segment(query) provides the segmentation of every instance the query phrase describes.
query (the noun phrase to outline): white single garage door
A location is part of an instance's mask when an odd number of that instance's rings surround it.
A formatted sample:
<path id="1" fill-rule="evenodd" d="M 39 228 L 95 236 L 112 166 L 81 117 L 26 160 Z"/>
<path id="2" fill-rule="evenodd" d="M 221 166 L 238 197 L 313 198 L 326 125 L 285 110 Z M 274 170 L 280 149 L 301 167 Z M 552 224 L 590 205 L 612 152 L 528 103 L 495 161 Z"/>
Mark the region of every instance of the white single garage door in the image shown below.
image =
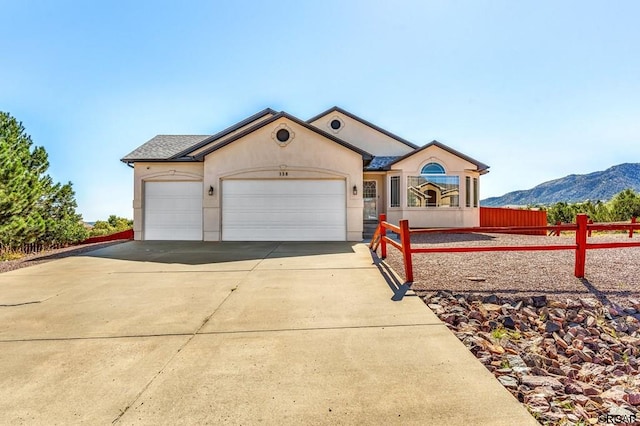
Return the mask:
<path id="1" fill-rule="evenodd" d="M 346 241 L 346 197 L 344 180 L 224 180 L 223 184 L 222 205 L 222 239 L 227 241 Z"/>
<path id="2" fill-rule="evenodd" d="M 202 240 L 202 207 L 203 189 L 202 182 L 145 182 L 144 227 L 144 240 Z"/>

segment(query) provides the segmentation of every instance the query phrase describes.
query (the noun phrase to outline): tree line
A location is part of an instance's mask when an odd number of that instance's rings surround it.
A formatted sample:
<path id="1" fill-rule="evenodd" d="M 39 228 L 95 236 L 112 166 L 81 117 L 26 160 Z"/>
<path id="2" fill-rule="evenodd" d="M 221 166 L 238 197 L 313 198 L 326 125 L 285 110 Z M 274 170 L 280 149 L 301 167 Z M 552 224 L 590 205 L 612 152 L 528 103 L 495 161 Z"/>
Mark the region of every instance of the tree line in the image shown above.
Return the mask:
<path id="1" fill-rule="evenodd" d="M 88 233 L 83 224 L 81 216 L 75 212 L 77 205 L 71 181 L 65 184 L 55 183 L 47 173 L 49 165 L 48 156 L 44 148 L 35 146 L 21 123 L 7 113 L 0 111 L 0 244 L 6 250 L 16 249 L 28 244 L 36 243 L 48 246 L 69 244 L 86 238 Z"/>
<path id="2" fill-rule="evenodd" d="M 615 195 L 610 201 L 597 201 L 593 202 L 588 200 L 584 202 L 574 203 L 558 202 L 549 206 L 529 206 L 546 210 L 548 223 L 555 224 L 559 222 L 564 223 L 575 223 L 576 215 L 580 213 L 587 214 L 589 218 L 595 222 L 609 222 L 628 221 L 633 217 L 640 217 L 640 194 L 631 189 L 626 189 Z"/>
<path id="3" fill-rule="evenodd" d="M 44 248 L 67 245 L 82 241 L 88 237 L 106 235 L 131 228 L 132 224 L 131 220 L 112 215 L 105 221 L 97 221 L 91 230 L 85 225 L 80 214 L 76 212 L 77 204 L 71 181 L 65 184 L 55 183 L 47 173 L 49 166 L 48 155 L 43 147 L 34 146 L 32 139 L 26 132 L 24 126 L 8 113 L 0 111 L 0 251 L 9 252 L 34 244 Z"/>

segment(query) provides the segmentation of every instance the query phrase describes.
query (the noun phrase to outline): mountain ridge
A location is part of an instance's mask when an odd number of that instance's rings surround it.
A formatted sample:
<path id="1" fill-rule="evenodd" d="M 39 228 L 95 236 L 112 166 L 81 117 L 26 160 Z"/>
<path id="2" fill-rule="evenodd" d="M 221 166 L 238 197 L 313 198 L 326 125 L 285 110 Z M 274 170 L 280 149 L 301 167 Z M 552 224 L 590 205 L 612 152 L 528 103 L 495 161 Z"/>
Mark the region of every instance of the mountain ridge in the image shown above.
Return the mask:
<path id="1" fill-rule="evenodd" d="M 584 174 L 571 174 L 564 177 L 544 182 L 530 189 L 513 191 L 498 197 L 491 197 L 481 200 L 481 205 L 489 207 L 496 207 L 510 205 L 532 205 L 536 204 L 547 205 L 563 201 L 569 203 L 582 202 L 588 200 L 595 201 L 599 200 L 604 201 L 609 200 L 618 193 L 628 188 L 640 193 L 640 163 L 623 163 L 611 167 L 605 170 Z"/>

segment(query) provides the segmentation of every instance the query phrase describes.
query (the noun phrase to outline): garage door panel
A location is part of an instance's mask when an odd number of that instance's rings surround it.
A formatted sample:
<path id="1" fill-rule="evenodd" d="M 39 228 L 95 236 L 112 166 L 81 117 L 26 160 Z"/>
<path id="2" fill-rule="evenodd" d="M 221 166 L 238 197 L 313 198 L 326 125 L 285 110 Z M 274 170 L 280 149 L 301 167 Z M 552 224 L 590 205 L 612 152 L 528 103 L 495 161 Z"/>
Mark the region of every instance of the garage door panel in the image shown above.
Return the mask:
<path id="1" fill-rule="evenodd" d="M 145 182 L 145 207 L 144 236 L 145 240 L 202 240 L 202 182 Z"/>
<path id="2" fill-rule="evenodd" d="M 196 229 L 200 229 L 199 223 L 201 219 L 201 215 L 196 213 L 182 213 L 180 214 L 150 214 L 147 216 L 147 220 L 156 225 L 166 227 L 175 226 L 175 224 L 180 223 L 179 227 L 191 228 Z"/>
<path id="3" fill-rule="evenodd" d="M 346 237 L 346 209 L 345 182 L 337 180 L 285 180 L 279 181 L 232 180 L 223 182 L 223 240 L 265 241 L 274 240 L 284 241 L 317 240 L 345 241 Z"/>

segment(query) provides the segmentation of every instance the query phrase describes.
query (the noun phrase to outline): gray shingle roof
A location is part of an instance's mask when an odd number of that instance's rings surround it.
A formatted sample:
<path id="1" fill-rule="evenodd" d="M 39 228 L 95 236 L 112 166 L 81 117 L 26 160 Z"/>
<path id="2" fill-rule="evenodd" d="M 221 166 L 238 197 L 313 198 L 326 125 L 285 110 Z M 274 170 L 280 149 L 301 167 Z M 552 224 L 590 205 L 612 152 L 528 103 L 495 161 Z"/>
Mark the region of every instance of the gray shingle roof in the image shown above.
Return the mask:
<path id="1" fill-rule="evenodd" d="M 364 169 L 366 171 L 384 170 L 386 166 L 401 157 L 398 156 L 375 156 L 371 161 Z"/>
<path id="2" fill-rule="evenodd" d="M 166 160 L 196 144 L 209 137 L 209 135 L 157 135 L 124 157 L 121 161 L 128 162 L 147 160 Z"/>

